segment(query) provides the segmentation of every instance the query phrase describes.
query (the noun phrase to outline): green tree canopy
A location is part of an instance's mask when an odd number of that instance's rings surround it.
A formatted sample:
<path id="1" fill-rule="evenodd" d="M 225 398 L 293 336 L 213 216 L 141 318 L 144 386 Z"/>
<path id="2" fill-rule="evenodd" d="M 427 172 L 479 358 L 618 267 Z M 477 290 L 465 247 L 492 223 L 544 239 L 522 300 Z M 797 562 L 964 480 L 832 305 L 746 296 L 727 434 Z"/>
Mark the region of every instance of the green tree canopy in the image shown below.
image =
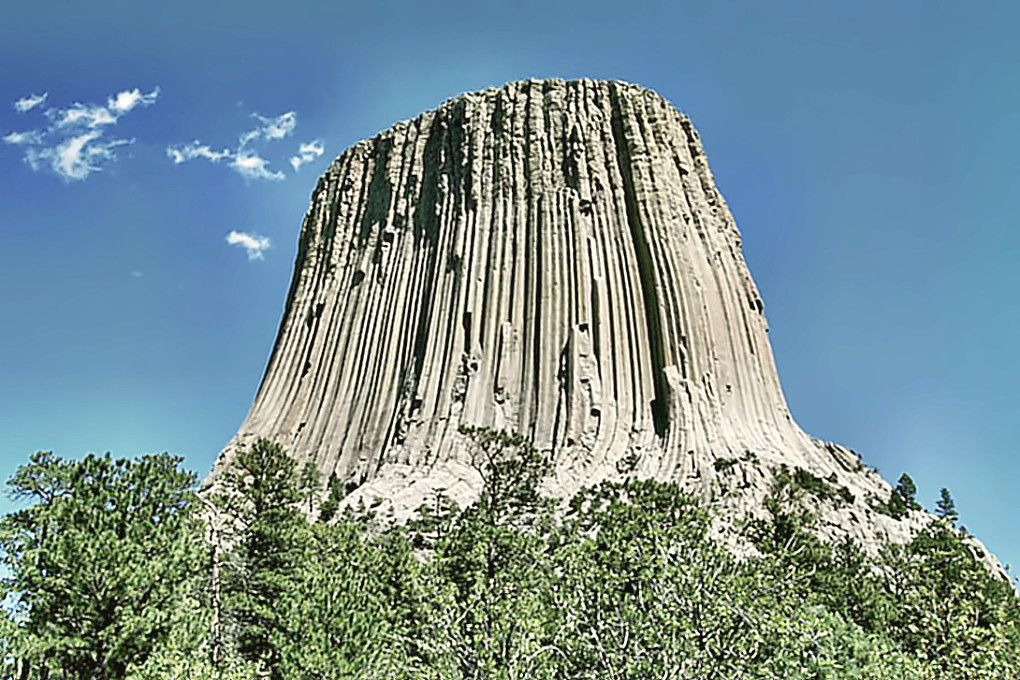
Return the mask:
<path id="1" fill-rule="evenodd" d="M 233 466 L 225 476 L 222 490 L 216 499 L 236 528 L 234 559 L 225 574 L 225 608 L 234 621 L 237 649 L 245 660 L 265 663 L 275 678 L 280 676 L 281 658 L 278 637 L 288 631 L 286 617 L 278 602 L 293 587 L 301 567 L 305 544 L 309 537 L 307 524 L 297 505 L 302 499 L 295 463 L 280 445 L 265 439 L 258 439 L 254 444 L 238 452 Z"/>
<path id="2" fill-rule="evenodd" d="M 940 497 L 936 505 L 935 515 L 945 520 L 954 527 L 959 517 L 954 501 L 947 487 L 940 490 Z"/>
<path id="3" fill-rule="evenodd" d="M 920 506 L 916 500 L 916 486 L 909 474 L 904 472 L 899 479 L 895 490 L 897 495 L 901 498 L 905 507 L 909 509 L 919 510 Z"/>
<path id="4" fill-rule="evenodd" d="M 179 469 L 180 458 L 166 454 L 145 456 L 132 461 L 90 454 L 79 460 L 65 461 L 49 452 L 38 452 L 8 481 L 13 497 L 34 502 L 31 506 L 0 519 L 0 551 L 11 576 L 4 583 L 4 594 L 16 601 L 10 653 L 43 673 L 56 668 L 82 678 L 120 678 L 130 665 L 143 662 L 155 644 L 167 637 L 177 623 L 178 602 L 196 590 L 196 580 L 203 572 L 202 534 L 194 513 L 194 474 Z"/>

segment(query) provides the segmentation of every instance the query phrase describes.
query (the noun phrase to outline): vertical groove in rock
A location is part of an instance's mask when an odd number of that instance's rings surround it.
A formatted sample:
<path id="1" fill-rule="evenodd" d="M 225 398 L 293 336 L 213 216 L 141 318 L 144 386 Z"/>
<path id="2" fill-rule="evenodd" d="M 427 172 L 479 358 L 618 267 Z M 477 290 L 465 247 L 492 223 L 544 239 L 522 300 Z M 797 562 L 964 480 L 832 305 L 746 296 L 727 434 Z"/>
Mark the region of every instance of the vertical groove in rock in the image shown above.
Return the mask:
<path id="1" fill-rule="evenodd" d="M 878 476 L 848 475 L 845 450 L 813 440 L 797 427 L 786 408 L 769 345 L 762 302 L 741 255 L 739 232 L 713 180 L 697 134 L 688 120 L 657 94 L 618 81 L 525 81 L 462 96 L 351 147 L 334 162 L 316 186 L 303 226 L 284 319 L 251 412 L 213 470 L 213 478 L 230 462 L 237 447 L 260 435 L 279 441 L 297 458 L 361 487 L 355 494 L 385 496 L 400 508 L 411 509 L 437 488 L 468 499 L 479 481 L 457 427 L 464 424 L 514 429 L 555 459 L 553 490 L 563 494 L 614 475 L 624 460 L 638 460 L 636 474 L 671 479 L 708 489 L 719 474 L 712 462 L 754 452 L 764 467 L 784 463 L 831 475 L 862 495 L 887 493 Z"/>
<path id="2" fill-rule="evenodd" d="M 651 407 L 656 434 L 661 437 L 667 432 L 668 416 L 666 408 L 665 366 L 661 321 L 659 317 L 660 303 L 658 292 L 659 285 L 649 242 L 649 230 L 643 222 L 642 207 L 645 201 L 640 202 L 635 190 L 633 153 L 630 148 L 634 131 L 624 129 L 623 119 L 626 114 L 627 98 L 619 95 L 617 88 L 612 88 L 612 132 L 615 144 L 617 168 L 623 185 L 624 211 L 636 258 L 636 265 L 649 344 L 654 391 Z"/>

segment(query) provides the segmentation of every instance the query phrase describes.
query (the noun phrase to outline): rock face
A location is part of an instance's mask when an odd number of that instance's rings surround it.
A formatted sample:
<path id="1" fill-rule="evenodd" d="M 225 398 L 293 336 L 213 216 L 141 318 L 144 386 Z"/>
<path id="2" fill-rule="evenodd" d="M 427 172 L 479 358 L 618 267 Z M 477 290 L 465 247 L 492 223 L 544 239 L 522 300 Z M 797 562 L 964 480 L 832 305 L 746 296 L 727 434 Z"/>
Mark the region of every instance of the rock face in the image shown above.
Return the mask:
<path id="1" fill-rule="evenodd" d="M 521 431 L 555 462 L 550 491 L 561 495 L 628 470 L 631 474 L 675 480 L 719 504 L 743 507 L 760 503 L 776 466 L 800 467 L 851 491 L 855 501 L 826 507 L 822 521 L 863 538 L 879 532 L 905 537 L 910 525 L 867 511 L 868 498 L 888 498 L 889 486 L 846 449 L 810 438 L 793 422 L 783 396 L 771 352 L 763 304 L 743 259 L 739 232 L 715 184 L 695 129 L 671 104 L 649 90 L 622 82 L 523 81 L 459 97 L 346 150 L 319 181 L 304 223 L 285 314 L 268 367 L 251 412 L 213 470 L 213 478 L 229 463 L 237 447 L 259 435 L 281 442 L 298 461 L 310 461 L 355 489 L 350 499 L 381 496 L 405 514 L 439 488 L 460 501 L 469 499 L 480 481 L 458 427 L 464 423 Z"/>

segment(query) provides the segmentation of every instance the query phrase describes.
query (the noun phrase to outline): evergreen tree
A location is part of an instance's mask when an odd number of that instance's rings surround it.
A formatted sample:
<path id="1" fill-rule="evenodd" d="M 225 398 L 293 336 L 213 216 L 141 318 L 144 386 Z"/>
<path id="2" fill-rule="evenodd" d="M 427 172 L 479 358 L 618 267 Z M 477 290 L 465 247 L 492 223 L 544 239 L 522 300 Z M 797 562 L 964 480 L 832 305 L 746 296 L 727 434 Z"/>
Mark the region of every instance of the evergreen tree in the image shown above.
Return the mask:
<path id="1" fill-rule="evenodd" d="M 342 679 L 371 677 L 398 678 L 401 670 L 414 664 L 414 648 L 422 642 L 420 623 L 424 618 L 418 587 L 420 566 L 403 531 L 395 528 L 378 535 L 367 530 L 368 516 L 355 517 L 352 513 L 344 513 L 335 523 L 310 525 L 310 540 L 292 584 L 275 603 L 288 620 L 289 630 L 287 636 L 280 638 L 280 672 L 286 678 Z"/>
<path id="2" fill-rule="evenodd" d="M 280 445 L 261 438 L 250 447 L 239 452 L 230 471 L 225 475 L 223 490 L 216 501 L 233 519 L 238 529 L 233 568 L 225 572 L 224 607 L 234 620 L 237 650 L 247 661 L 264 663 L 274 678 L 281 678 L 281 640 L 288 636 L 290 624 L 277 604 L 294 583 L 301 565 L 304 544 L 308 537 L 308 526 L 297 506 L 301 498 L 295 477 L 295 462 Z"/>
<path id="3" fill-rule="evenodd" d="M 955 503 L 946 487 L 940 490 L 940 497 L 936 505 L 936 510 L 935 514 L 940 518 L 946 520 L 950 525 L 955 526 L 958 519 L 958 513 L 956 509 Z"/>
<path id="4" fill-rule="evenodd" d="M 550 462 L 522 435 L 482 428 L 462 427 L 460 431 L 468 438 L 474 466 L 481 476 L 482 486 L 478 499 L 462 511 L 440 495 L 433 508 L 423 508 L 427 521 L 415 523 L 416 544 L 434 548 L 433 570 L 440 587 L 433 591 L 433 604 L 438 607 L 436 625 L 441 649 L 455 649 L 454 662 L 461 677 L 505 677 L 506 669 L 512 668 L 525 654 L 539 621 L 535 614 L 538 589 L 534 586 L 547 566 L 541 548 L 550 517 L 550 501 L 539 494 L 539 483 L 550 470 Z"/>
<path id="5" fill-rule="evenodd" d="M 0 549 L 10 577 L 5 580 L 4 595 L 15 598 L 17 612 L 7 651 L 41 677 L 59 669 L 66 677 L 106 679 L 122 678 L 129 666 L 144 663 L 154 646 L 168 637 L 188 608 L 181 603 L 196 596 L 205 570 L 201 528 L 195 516 L 194 475 L 178 468 L 181 459 L 167 454 L 145 456 L 132 461 L 90 454 L 78 461 L 65 461 L 49 452 L 39 452 L 8 481 L 14 498 L 34 501 L 34 505 L 0 519 Z"/>
<path id="6" fill-rule="evenodd" d="M 298 486 L 304 501 L 307 505 L 309 516 L 312 512 L 315 498 L 318 492 L 318 489 L 321 478 L 321 474 L 317 466 L 312 462 L 308 460 L 302 469 L 298 482 Z"/>
<path id="7" fill-rule="evenodd" d="M 912 510 L 917 510 L 921 509 L 919 504 L 916 500 L 916 487 L 912 479 L 908 474 L 904 472 L 899 479 L 898 483 L 895 490 L 897 495 L 901 498 L 905 507 Z"/>
<path id="8" fill-rule="evenodd" d="M 329 523 L 335 516 L 339 508 L 339 504 L 342 500 L 344 496 L 344 490 L 335 473 L 332 473 L 327 483 L 328 494 L 326 499 L 319 508 L 318 522 L 323 523 Z"/>

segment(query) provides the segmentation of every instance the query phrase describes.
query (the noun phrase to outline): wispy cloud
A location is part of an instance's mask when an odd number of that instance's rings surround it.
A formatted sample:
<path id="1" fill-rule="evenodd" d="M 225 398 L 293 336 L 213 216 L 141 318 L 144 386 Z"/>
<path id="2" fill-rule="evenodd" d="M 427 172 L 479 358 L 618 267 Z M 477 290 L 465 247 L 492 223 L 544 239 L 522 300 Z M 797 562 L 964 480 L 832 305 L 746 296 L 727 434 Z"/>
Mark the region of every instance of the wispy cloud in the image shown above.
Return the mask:
<path id="1" fill-rule="evenodd" d="M 296 126 L 296 113 L 292 111 L 283 114 L 274 118 L 269 118 L 253 113 L 253 117 L 258 119 L 263 125 L 255 130 L 265 139 L 274 140 L 282 139 L 292 134 Z"/>
<path id="2" fill-rule="evenodd" d="M 139 106 L 151 106 L 159 97 L 159 87 L 145 94 L 137 89 L 121 91 L 107 98 L 107 105 L 75 103 L 66 108 L 45 108 L 43 114 L 49 123 L 37 129 L 9 133 L 2 137 L 4 143 L 24 147 L 23 159 L 34 171 L 48 167 L 65 181 L 79 181 L 100 170 L 103 166 L 116 160 L 115 148 L 134 143 L 133 139 L 104 139 L 106 128 L 117 123 L 122 116 Z M 26 112 L 45 104 L 48 94 L 30 95 L 15 101 L 14 108 L 20 112 Z"/>
<path id="3" fill-rule="evenodd" d="M 76 102 L 71 108 L 61 111 L 51 109 L 46 112 L 51 115 L 55 126 L 59 128 L 84 127 L 95 128 L 104 125 L 110 125 L 116 123 L 117 119 L 113 111 L 102 106 L 87 106 Z"/>
<path id="4" fill-rule="evenodd" d="M 205 158 L 215 163 L 223 158 L 232 157 L 233 153 L 228 148 L 221 151 L 214 151 L 207 145 L 201 144 L 197 139 L 191 143 L 187 145 L 176 147 L 168 147 L 166 151 L 168 156 L 176 165 L 197 158 Z"/>
<path id="5" fill-rule="evenodd" d="M 316 140 L 312 142 L 300 144 L 298 154 L 290 158 L 290 162 L 295 172 L 304 164 L 310 162 L 324 154 L 324 146 L 320 140 Z"/>
<path id="6" fill-rule="evenodd" d="M 110 158 L 112 154 L 106 146 L 90 144 L 101 136 L 100 131 L 92 131 L 69 139 L 55 148 L 51 160 L 54 168 L 64 177 L 77 180 L 83 179 L 98 169 L 97 163 Z"/>
<path id="7" fill-rule="evenodd" d="M 231 245 L 236 245 L 243 248 L 247 253 L 249 260 L 259 260 L 264 259 L 263 252 L 271 246 L 270 238 L 259 235 L 232 230 L 226 237 L 226 242 Z"/>
<path id="8" fill-rule="evenodd" d="M 292 134 L 297 124 L 296 112 L 290 111 L 275 117 L 267 117 L 256 114 L 251 115 L 261 123 L 256 127 L 241 134 L 236 148 L 232 150 L 215 151 L 208 145 L 196 140 L 186 145 L 169 146 L 166 150 L 167 155 L 176 165 L 197 158 L 203 158 L 214 163 L 224 161 L 231 168 L 247 179 L 283 180 L 284 176 L 282 172 L 269 170 L 269 162 L 250 146 L 258 140 L 273 141 L 282 139 Z"/>
<path id="9" fill-rule="evenodd" d="M 282 172 L 274 172 L 267 169 L 268 161 L 254 153 L 246 151 L 238 151 L 233 158 L 229 166 L 246 178 L 253 179 L 283 180 L 284 176 Z"/>
<path id="10" fill-rule="evenodd" d="M 47 100 L 48 93 L 44 93 L 40 95 L 28 95 L 16 101 L 13 105 L 16 110 L 23 113 L 28 111 L 42 104 Z"/>
<path id="11" fill-rule="evenodd" d="M 122 114 L 130 111 L 138 105 L 148 106 L 156 102 L 159 92 L 159 88 L 155 88 L 152 92 L 145 94 L 141 93 L 139 89 L 137 88 L 133 90 L 120 92 L 114 97 L 109 97 L 107 107 L 112 111 Z"/>
<path id="12" fill-rule="evenodd" d="M 42 144 L 44 137 L 42 131 L 36 130 L 31 130 L 24 132 L 12 132 L 4 136 L 2 139 L 5 143 L 15 145 L 35 145 Z"/>

